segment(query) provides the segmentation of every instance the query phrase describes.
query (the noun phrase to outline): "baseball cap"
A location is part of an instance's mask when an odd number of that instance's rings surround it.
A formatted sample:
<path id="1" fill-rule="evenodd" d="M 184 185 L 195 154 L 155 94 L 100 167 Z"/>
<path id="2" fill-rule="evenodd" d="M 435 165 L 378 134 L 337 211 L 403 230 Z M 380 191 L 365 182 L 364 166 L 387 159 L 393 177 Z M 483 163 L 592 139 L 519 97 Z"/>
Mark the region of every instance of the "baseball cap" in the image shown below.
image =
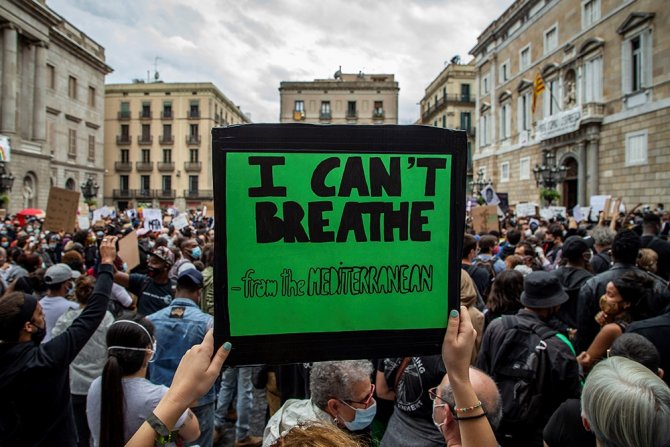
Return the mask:
<path id="1" fill-rule="evenodd" d="M 174 265 L 175 257 L 171 250 L 166 247 L 162 246 L 154 249 L 150 254 L 157 257 L 169 265 Z"/>
<path id="2" fill-rule="evenodd" d="M 178 276 L 177 280 L 178 284 L 181 283 L 189 282 L 199 288 L 202 288 L 204 284 L 202 275 L 197 269 L 193 268 L 189 268 L 181 272 Z"/>
<path id="3" fill-rule="evenodd" d="M 69 266 L 63 263 L 59 263 L 52 266 L 47 269 L 44 275 L 44 280 L 45 284 L 59 284 L 71 279 L 75 279 L 79 277 L 80 273 L 71 269 Z"/>

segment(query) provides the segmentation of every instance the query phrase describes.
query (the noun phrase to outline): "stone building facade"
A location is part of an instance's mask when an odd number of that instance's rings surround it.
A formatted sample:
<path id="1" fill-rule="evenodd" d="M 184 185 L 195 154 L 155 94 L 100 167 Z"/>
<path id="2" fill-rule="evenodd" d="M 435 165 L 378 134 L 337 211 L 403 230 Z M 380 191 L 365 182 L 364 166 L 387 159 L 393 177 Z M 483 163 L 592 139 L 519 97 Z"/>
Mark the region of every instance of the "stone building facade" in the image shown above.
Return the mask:
<path id="1" fill-rule="evenodd" d="M 653 0 L 517 0 L 479 36 L 477 44 L 471 51 L 476 60 L 477 86 L 476 120 L 478 124 L 474 168 L 484 167 L 498 191 L 509 192 L 510 203 L 540 200 L 532 168 L 542 164 L 547 154 L 567 169 L 566 181 L 558 185 L 562 204 L 572 208 L 575 204 L 588 205 L 590 196 L 606 194 L 623 198 L 624 204 L 667 202 L 670 195 L 670 66 L 670 9 L 666 3 Z M 545 88 L 538 96 L 535 112 L 533 106 L 535 85 L 540 76 Z"/>
<path id="2" fill-rule="evenodd" d="M 77 190 L 90 177 L 101 186 L 103 182 L 103 105 L 104 77 L 113 70 L 105 63 L 104 48 L 50 9 L 43 0 L 8 0 L 0 3 L 0 47 L 2 54 L 0 61 L 1 96 L 0 103 L 0 135 L 7 137 L 11 148 L 11 160 L 5 165 L 15 178 L 7 211 L 14 213 L 26 207 L 46 208 L 50 185 Z"/>
<path id="3" fill-rule="evenodd" d="M 138 207 L 175 207 L 181 210 L 201 207 L 203 202 L 213 201 L 211 150 L 211 131 L 213 127 L 249 123 L 248 117 L 212 83 L 190 83 L 139 82 L 130 84 L 107 84 L 105 92 L 105 174 L 104 203 L 122 209 Z"/>
<path id="4" fill-rule="evenodd" d="M 280 123 L 356 124 L 398 124 L 398 96 L 399 88 L 393 74 L 365 74 L 361 72 L 354 74 L 343 73 L 339 69 L 332 79 L 318 79 L 308 82 L 295 82 L 285 81 L 280 83 Z"/>
<path id="5" fill-rule="evenodd" d="M 417 124 L 453 129 L 465 130 L 468 134 L 467 145 L 467 154 L 468 160 L 467 167 L 468 185 L 472 177 L 472 151 L 475 135 L 475 128 L 473 121 L 475 114 L 475 66 L 474 59 L 466 64 L 460 64 L 457 58 L 454 58 L 425 89 L 425 96 L 420 100 L 421 116 Z"/>

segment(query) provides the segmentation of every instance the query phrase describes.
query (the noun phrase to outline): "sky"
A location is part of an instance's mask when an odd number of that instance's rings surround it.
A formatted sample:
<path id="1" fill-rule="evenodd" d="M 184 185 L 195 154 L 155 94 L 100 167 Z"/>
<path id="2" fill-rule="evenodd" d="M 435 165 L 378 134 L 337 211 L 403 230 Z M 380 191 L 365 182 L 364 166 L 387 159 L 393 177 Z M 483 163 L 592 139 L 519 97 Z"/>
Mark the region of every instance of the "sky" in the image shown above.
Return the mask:
<path id="1" fill-rule="evenodd" d="M 343 73 L 392 73 L 399 84 L 399 124 L 412 124 L 419 118 L 419 103 L 427 87 L 453 56 L 460 55 L 462 63 L 471 60 L 469 53 L 481 32 L 509 6 L 513 0 L 357 0 L 47 0 L 48 6 L 104 47 L 107 62 L 115 71 L 106 77 L 106 83 L 127 83 L 136 78 L 147 79 L 147 72 L 157 68 L 164 82 L 212 82 L 254 122 L 279 122 L 279 87 L 281 81 L 309 81 L 331 77 L 341 65 Z"/>

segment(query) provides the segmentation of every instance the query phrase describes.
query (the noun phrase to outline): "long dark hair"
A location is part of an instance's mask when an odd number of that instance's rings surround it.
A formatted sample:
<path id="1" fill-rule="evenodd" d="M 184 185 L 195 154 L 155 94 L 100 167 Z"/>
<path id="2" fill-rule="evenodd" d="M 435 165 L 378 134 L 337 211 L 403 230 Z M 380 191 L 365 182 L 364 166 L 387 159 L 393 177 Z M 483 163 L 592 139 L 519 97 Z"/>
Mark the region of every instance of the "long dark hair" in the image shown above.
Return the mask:
<path id="1" fill-rule="evenodd" d="M 124 409 L 125 398 L 123 393 L 122 378 L 135 373 L 141 369 L 145 361 L 146 351 L 136 350 L 119 349 L 114 347 L 122 347 L 144 349 L 151 346 L 153 341 L 154 325 L 147 319 L 139 315 L 129 320 L 118 320 L 109 327 L 106 338 L 108 349 L 108 357 L 102 373 L 101 396 L 100 447 L 121 447 L 125 444 Z M 145 332 L 138 324 L 146 329 Z M 151 336 L 147 336 L 147 331 Z"/>
<path id="2" fill-rule="evenodd" d="M 633 321 L 644 319 L 651 317 L 650 302 L 654 292 L 654 283 L 650 276 L 645 273 L 640 273 L 633 271 L 629 271 L 611 281 L 616 288 L 624 301 L 630 303 L 631 305 L 628 311 Z"/>
<path id="3" fill-rule="evenodd" d="M 495 315 L 500 315 L 518 310 L 522 307 L 520 300 L 520 296 L 523 291 L 523 275 L 519 272 L 515 270 L 506 270 L 497 274 L 492 286 L 491 290 L 486 303 L 486 307 Z"/>

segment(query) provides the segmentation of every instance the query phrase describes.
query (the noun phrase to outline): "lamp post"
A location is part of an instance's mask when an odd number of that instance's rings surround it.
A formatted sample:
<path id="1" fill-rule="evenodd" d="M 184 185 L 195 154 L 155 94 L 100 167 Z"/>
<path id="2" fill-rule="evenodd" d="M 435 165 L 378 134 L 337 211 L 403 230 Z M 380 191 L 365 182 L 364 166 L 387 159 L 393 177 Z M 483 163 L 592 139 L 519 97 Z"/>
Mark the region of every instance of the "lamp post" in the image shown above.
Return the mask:
<path id="1" fill-rule="evenodd" d="M 536 165 L 533 171 L 537 187 L 543 188 L 541 192 L 541 197 L 549 203 L 550 203 L 555 199 L 561 198 L 556 189 L 557 185 L 565 180 L 568 168 L 565 166 L 557 166 L 555 152 L 551 150 L 545 150 L 543 153 L 543 160 L 542 165 Z"/>
<path id="2" fill-rule="evenodd" d="M 477 174 L 477 180 L 470 181 L 470 185 L 474 195 L 480 196 L 483 189 L 488 185 L 492 184 L 492 180 L 490 178 L 486 179 L 484 177 L 484 168 L 480 167 Z"/>
<path id="3" fill-rule="evenodd" d="M 99 185 L 90 177 L 88 177 L 87 181 L 80 185 L 82 193 L 84 197 L 85 201 L 90 208 L 92 200 L 96 197 L 99 189 Z"/>

